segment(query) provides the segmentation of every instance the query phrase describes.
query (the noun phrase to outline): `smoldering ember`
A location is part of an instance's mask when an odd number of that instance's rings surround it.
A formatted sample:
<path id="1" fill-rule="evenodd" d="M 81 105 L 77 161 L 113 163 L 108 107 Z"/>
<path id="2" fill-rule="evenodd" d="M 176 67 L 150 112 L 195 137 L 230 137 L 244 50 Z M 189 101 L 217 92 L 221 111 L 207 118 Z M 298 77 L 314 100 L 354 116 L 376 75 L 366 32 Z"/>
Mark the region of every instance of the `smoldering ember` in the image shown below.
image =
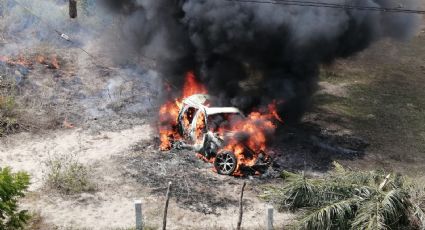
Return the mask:
<path id="1" fill-rule="evenodd" d="M 425 35 L 425 2 L 418 0 L 79 0 L 0 0 L 0 230 L 31 229 L 344 229 L 425 229 Z"/>

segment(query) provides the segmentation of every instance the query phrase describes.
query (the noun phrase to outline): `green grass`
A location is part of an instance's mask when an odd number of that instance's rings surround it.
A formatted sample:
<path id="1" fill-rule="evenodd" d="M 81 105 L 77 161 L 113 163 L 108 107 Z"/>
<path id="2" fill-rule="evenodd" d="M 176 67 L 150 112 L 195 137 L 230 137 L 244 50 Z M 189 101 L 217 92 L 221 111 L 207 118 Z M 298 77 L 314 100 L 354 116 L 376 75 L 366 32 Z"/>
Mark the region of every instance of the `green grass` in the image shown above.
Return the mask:
<path id="1" fill-rule="evenodd" d="M 372 168 L 378 165 L 390 169 L 395 169 L 411 175 L 420 172 L 425 173 L 425 168 L 421 167 L 425 162 L 425 63 L 425 36 L 418 37 L 408 44 L 383 43 L 378 45 L 360 56 L 347 61 L 341 61 L 330 67 L 323 67 L 321 74 L 321 80 L 335 85 L 344 85 L 348 95 L 342 96 L 337 96 L 329 94 L 319 94 L 314 97 L 314 107 L 313 111 L 323 115 L 322 119 L 326 120 L 326 114 L 333 114 L 344 119 L 332 121 L 369 141 L 370 145 L 367 154 L 375 157 L 375 163 L 368 158 L 366 162 L 345 162 L 349 164 L 366 168 Z M 395 51 L 390 55 L 381 50 L 391 49 Z"/>

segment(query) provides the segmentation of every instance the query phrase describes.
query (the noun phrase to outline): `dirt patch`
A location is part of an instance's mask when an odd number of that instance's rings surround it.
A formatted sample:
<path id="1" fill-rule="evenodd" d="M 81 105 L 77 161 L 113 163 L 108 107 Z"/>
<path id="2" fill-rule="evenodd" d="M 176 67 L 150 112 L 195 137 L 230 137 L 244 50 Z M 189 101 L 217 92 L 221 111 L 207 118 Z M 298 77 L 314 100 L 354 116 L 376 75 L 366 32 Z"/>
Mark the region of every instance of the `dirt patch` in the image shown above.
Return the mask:
<path id="1" fill-rule="evenodd" d="M 172 194 L 169 213 L 169 229 L 233 229 L 237 224 L 238 198 L 243 180 L 248 182 L 244 201 L 245 213 L 243 227 L 250 229 L 263 229 L 266 204 L 257 197 L 261 192 L 261 187 L 267 183 L 273 183 L 274 180 L 244 179 L 218 175 L 212 171 L 212 165 L 203 162 L 191 152 L 158 152 L 152 137 L 154 132 L 149 125 L 118 131 L 101 131 L 95 134 L 88 130 L 84 131 L 80 129 L 60 130 L 46 134 L 36 134 L 22 133 L 3 138 L 0 148 L 0 165 L 11 165 L 14 170 L 26 170 L 31 174 L 32 180 L 31 191 L 25 199 L 21 201 L 23 207 L 37 213 L 46 229 L 118 229 L 134 227 L 134 200 L 141 198 L 146 225 L 157 229 L 161 226 L 164 195 L 168 181 L 173 181 Z M 90 177 L 96 184 L 98 189 L 89 193 L 66 195 L 47 189 L 44 185 L 43 163 L 54 152 L 76 155 L 81 163 L 92 169 Z M 283 226 L 289 223 L 293 216 L 287 213 L 275 213 L 275 226 Z"/>

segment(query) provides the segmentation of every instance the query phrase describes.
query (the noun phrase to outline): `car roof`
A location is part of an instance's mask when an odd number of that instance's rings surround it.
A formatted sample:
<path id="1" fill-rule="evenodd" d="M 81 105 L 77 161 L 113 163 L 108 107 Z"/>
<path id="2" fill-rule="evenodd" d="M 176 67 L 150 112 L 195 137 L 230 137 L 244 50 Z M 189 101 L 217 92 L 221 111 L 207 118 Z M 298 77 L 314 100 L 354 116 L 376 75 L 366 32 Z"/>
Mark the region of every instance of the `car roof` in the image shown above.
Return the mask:
<path id="1" fill-rule="evenodd" d="M 210 96 L 205 94 L 194 94 L 184 99 L 183 102 L 185 104 L 198 109 L 203 109 L 206 113 L 207 115 L 222 114 L 228 113 L 241 114 L 242 116 L 242 112 L 237 108 L 233 107 L 209 107 L 204 104 L 210 99 Z"/>
<path id="2" fill-rule="evenodd" d="M 205 111 L 207 115 L 221 114 L 230 113 L 238 114 L 242 114 L 240 110 L 234 107 L 205 107 Z"/>

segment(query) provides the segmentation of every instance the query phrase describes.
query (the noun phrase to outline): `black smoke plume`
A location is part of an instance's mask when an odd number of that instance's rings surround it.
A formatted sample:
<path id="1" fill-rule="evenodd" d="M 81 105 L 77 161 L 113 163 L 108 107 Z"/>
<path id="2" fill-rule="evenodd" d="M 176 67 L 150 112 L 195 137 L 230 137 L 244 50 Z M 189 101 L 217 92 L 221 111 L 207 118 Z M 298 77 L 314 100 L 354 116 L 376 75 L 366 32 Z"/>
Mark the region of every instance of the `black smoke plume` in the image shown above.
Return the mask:
<path id="1" fill-rule="evenodd" d="M 419 20 L 417 15 L 401 13 L 388 13 L 384 12 L 268 4 L 221 0 L 129 0 L 121 1 L 105 0 L 106 5 L 119 14 L 126 15 L 121 29 L 122 35 L 121 52 L 130 57 L 131 52 L 157 60 L 162 76 L 178 87 L 182 85 L 185 71 L 194 70 L 201 82 L 205 84 L 211 94 L 218 96 L 220 104 L 233 105 L 246 111 L 263 106 L 274 100 L 281 101 L 279 112 L 289 121 L 297 121 L 305 110 L 315 89 L 320 65 L 330 63 L 337 58 L 348 57 L 368 47 L 372 42 L 384 37 L 407 39 L 415 33 Z M 396 1 L 392 0 L 323 0 L 319 2 L 379 7 L 418 9 L 419 0 Z"/>

